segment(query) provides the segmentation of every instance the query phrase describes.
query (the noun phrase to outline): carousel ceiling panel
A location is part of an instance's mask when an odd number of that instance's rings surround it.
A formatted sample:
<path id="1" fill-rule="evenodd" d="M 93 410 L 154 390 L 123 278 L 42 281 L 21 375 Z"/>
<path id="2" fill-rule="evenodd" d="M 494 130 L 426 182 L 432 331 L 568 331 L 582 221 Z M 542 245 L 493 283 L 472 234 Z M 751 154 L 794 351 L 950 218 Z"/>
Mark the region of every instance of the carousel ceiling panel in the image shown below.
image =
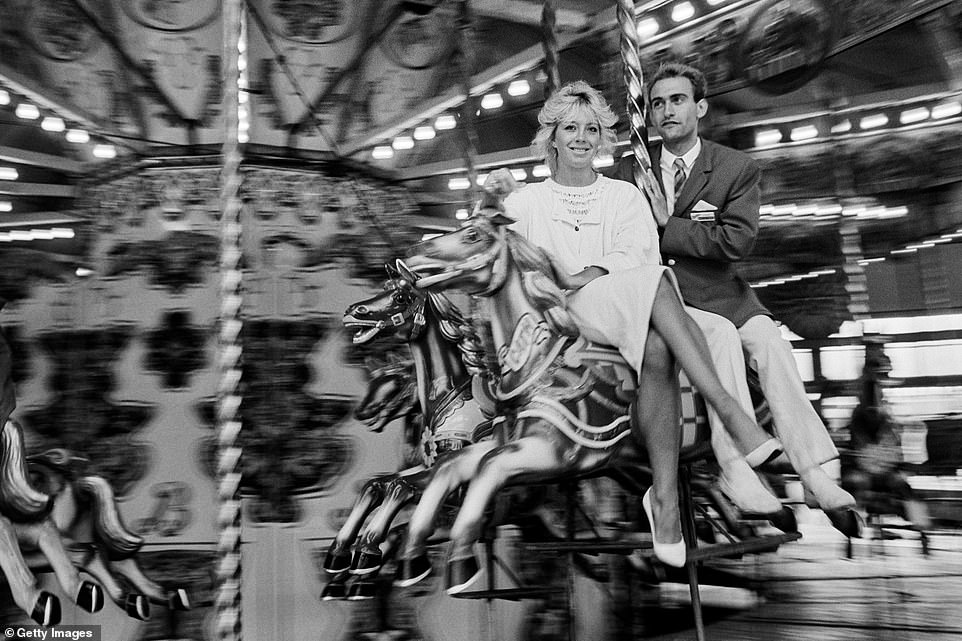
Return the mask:
<path id="1" fill-rule="evenodd" d="M 870 196 L 867 212 L 908 210 L 897 219 L 854 215 L 846 220 L 865 232 L 867 249 L 880 255 L 923 235 L 943 233 L 958 221 L 958 114 L 933 124 L 939 100 L 958 103 L 962 94 L 962 2 L 947 0 L 690 0 L 637 1 L 645 64 L 671 57 L 701 64 L 712 80 L 710 136 L 749 151 L 765 166 L 767 204 L 783 208 L 765 212 L 772 240 L 819 235 Z M 460 188 L 465 169 L 464 85 L 469 82 L 477 101 L 473 136 L 481 172 L 506 163 L 531 172 L 536 161 L 525 156 L 545 89 L 542 0 L 469 0 L 467 29 L 455 0 L 246 0 L 246 94 L 251 105 L 250 150 L 295 159 L 347 159 L 391 172 L 417 192 L 425 220 L 435 216 L 449 225 L 468 195 Z M 100 175 L 103 167 L 150 156 L 201 155 L 214 162 L 223 138 L 221 73 L 223 18 L 220 0 L 0 0 L 0 165 L 18 169 L 17 185 L 0 180 L 0 219 L 9 224 L 22 214 L 69 210 L 77 181 Z M 625 101 L 614 0 L 555 0 L 555 32 L 561 81 L 583 78 L 603 89 L 621 112 Z M 845 114 L 868 117 L 876 104 L 888 115 L 888 130 L 835 132 Z M 780 258 L 758 269 L 764 279 L 786 268 L 785 245 L 762 239 L 758 248 Z M 911 103 L 930 114 L 928 123 L 899 124 L 899 105 Z M 818 133 L 814 140 L 795 141 L 795 122 Z M 758 135 L 778 129 L 777 144 L 758 144 Z M 17 113 L 25 101 L 40 109 L 31 119 Z M 674 11 L 685 3 L 696 13 L 683 21 Z M 827 215 L 798 215 L 796 211 L 818 210 L 820 198 Z M 798 265 L 818 258 L 816 252 L 798 257 Z M 935 150 L 937 161 L 926 160 L 926 150 Z M 470 61 L 466 77 L 461 53 Z"/>

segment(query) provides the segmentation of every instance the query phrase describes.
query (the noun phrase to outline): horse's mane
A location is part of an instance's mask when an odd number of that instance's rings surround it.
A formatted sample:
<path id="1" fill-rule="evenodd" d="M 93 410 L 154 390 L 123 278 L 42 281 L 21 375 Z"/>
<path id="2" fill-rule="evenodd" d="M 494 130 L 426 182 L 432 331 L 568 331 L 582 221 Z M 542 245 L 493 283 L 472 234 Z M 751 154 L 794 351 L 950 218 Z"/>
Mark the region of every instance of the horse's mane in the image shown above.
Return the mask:
<path id="1" fill-rule="evenodd" d="M 470 374 L 482 374 L 490 370 L 485 359 L 485 349 L 483 341 L 475 327 L 463 315 L 456 305 L 446 296 L 439 292 L 427 292 L 427 304 L 438 317 L 440 330 L 445 339 L 457 344 L 462 356 L 462 361 Z"/>
<path id="2" fill-rule="evenodd" d="M 523 289 L 530 302 L 545 314 L 546 319 L 555 331 L 570 336 L 576 336 L 580 333 L 572 318 L 566 309 L 566 296 L 561 287 L 557 284 L 551 264 L 544 250 L 530 242 L 519 234 L 511 230 L 506 230 L 505 238 L 517 266 L 521 273 Z"/>
<path id="3" fill-rule="evenodd" d="M 19 427 L 11 420 L 7 420 L 0 429 L 0 514 L 18 520 L 34 520 L 45 516 L 53 504 L 49 495 L 36 489 L 30 482 L 26 464 L 23 437 Z"/>

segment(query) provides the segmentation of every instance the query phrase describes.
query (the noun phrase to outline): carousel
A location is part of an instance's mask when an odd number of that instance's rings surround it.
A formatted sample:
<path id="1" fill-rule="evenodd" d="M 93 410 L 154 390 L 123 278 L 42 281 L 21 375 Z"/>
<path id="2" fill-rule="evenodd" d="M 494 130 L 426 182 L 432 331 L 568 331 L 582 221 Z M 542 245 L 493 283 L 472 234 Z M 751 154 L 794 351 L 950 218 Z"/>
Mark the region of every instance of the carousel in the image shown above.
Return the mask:
<path id="1" fill-rule="evenodd" d="M 244 1 L 0 0 L 0 354 L 4 417 L 0 441 L 0 616 L 9 630 L 88 630 L 102 640 L 496 640 L 712 639 L 715 623 L 773 598 L 747 565 L 776 560 L 818 533 L 849 557 L 865 529 L 884 530 L 891 514 L 928 555 L 934 529 L 956 523 L 962 448 L 959 355 L 962 289 L 953 275 L 962 239 L 962 4 L 947 0 L 482 0 Z M 658 555 L 645 492 L 653 485 L 650 456 L 631 433 L 639 377 L 614 349 L 578 336 L 557 285 L 534 249 L 510 229 L 499 194 L 483 189 L 488 173 L 506 167 L 517 182 L 539 182 L 552 172 L 529 148 L 543 103 L 567 82 L 583 79 L 601 91 L 618 116 L 615 151 L 593 159 L 602 175 L 625 166 L 650 204 L 660 199 L 651 158 L 646 78 L 665 61 L 696 65 L 710 82 L 703 137 L 746 152 L 762 169 L 760 224 L 754 251 L 737 267 L 790 339 L 809 398 L 847 464 L 853 415 L 883 415 L 897 435 L 898 464 L 927 517 L 859 494 L 857 508 L 820 510 L 792 468 L 775 466 L 758 474 L 781 508 L 752 513 L 721 491 L 705 400 L 682 372 L 678 483 L 685 559 L 674 565 Z M 769 433 L 779 429 L 751 370 L 755 421 Z"/>

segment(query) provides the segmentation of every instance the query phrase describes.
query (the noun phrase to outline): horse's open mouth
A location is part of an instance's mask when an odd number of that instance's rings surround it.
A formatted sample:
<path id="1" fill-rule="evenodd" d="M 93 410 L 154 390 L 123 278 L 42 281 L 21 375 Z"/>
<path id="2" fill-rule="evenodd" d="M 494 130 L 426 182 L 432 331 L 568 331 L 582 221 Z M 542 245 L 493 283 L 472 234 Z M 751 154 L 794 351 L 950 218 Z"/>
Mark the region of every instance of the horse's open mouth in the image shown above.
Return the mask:
<path id="1" fill-rule="evenodd" d="M 355 330 L 352 339 L 352 344 L 360 344 L 365 343 L 373 339 L 380 331 L 380 327 L 376 322 L 359 319 L 349 315 L 345 315 L 342 322 L 348 330 Z"/>

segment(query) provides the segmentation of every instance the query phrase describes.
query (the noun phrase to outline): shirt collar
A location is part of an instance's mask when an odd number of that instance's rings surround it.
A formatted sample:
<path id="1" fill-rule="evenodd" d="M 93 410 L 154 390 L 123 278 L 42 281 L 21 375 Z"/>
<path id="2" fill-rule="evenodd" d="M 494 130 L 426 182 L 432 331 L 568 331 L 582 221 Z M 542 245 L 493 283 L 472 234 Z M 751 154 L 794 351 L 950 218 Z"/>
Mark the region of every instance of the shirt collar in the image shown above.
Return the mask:
<path id="1" fill-rule="evenodd" d="M 693 147 L 684 154 L 681 157 L 685 164 L 686 170 L 689 173 L 699 155 L 702 147 L 700 136 Z M 672 168 L 674 163 L 675 159 L 680 158 L 663 147 L 662 154 L 661 164 L 663 168 Z"/>

